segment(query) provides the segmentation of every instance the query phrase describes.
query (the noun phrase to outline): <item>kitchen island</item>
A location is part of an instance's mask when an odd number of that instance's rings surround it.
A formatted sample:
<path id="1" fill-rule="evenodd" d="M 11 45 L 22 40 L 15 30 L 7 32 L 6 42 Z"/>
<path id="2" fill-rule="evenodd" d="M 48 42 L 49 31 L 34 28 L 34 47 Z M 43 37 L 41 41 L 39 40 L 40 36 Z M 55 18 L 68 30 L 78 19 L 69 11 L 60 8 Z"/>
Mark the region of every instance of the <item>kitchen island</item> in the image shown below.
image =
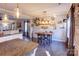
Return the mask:
<path id="1" fill-rule="evenodd" d="M 2 42 L 15 39 L 18 38 L 22 39 L 23 38 L 22 33 L 14 33 L 16 34 L 11 34 L 0 37 L 0 42 Z"/>

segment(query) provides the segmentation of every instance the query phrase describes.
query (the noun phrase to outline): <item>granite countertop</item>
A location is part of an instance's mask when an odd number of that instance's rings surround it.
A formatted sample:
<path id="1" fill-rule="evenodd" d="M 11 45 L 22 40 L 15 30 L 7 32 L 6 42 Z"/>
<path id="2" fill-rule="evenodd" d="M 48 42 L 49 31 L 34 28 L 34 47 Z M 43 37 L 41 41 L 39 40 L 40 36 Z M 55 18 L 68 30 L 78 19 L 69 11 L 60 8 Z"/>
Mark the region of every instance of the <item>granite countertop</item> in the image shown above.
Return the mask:
<path id="1" fill-rule="evenodd" d="M 9 31 L 3 31 L 1 32 L 2 34 L 0 37 L 10 36 L 11 35 L 19 34 L 23 33 L 18 31 L 20 30 L 11 30 Z"/>
<path id="2" fill-rule="evenodd" d="M 8 36 L 18 34 L 22 34 L 20 33 L 15 33 L 13 34 L 8 34 L 1 36 L 0 37 L 4 37 Z"/>

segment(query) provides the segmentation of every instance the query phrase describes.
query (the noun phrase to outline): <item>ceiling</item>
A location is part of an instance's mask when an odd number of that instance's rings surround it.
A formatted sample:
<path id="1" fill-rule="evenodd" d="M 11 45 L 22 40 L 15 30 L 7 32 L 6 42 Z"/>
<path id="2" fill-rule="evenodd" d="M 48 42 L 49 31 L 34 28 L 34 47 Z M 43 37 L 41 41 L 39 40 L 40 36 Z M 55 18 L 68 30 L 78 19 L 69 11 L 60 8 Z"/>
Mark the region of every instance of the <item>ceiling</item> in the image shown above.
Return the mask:
<path id="1" fill-rule="evenodd" d="M 64 16 L 66 16 L 72 4 L 68 3 L 59 3 L 61 4 L 57 3 L 19 3 L 18 6 L 19 4 L 20 12 L 20 18 L 25 18 L 23 19 L 35 17 L 43 16 L 43 11 L 47 11 L 47 15 L 52 17 L 55 16 L 53 17 L 58 17 L 59 16 L 64 18 Z M 0 13 L 2 17 L 2 14 L 6 13 L 5 12 L 9 15 L 13 17 L 15 17 L 16 10 L 17 4 L 13 3 L 9 3 L 5 4 L 4 3 L 0 3 Z"/>

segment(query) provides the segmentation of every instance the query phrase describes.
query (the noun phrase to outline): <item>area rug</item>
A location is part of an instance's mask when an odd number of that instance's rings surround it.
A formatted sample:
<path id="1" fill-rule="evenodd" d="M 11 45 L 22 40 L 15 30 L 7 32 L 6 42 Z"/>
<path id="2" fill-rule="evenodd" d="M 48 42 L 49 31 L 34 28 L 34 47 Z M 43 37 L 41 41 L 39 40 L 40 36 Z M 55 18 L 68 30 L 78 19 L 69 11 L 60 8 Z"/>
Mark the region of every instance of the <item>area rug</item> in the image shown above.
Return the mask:
<path id="1" fill-rule="evenodd" d="M 37 42 L 36 44 L 35 42 L 22 40 L 17 38 L 18 39 L 15 39 L 8 41 L 0 43 L 0 56 L 21 56 L 25 53 L 28 53 L 38 46 Z"/>

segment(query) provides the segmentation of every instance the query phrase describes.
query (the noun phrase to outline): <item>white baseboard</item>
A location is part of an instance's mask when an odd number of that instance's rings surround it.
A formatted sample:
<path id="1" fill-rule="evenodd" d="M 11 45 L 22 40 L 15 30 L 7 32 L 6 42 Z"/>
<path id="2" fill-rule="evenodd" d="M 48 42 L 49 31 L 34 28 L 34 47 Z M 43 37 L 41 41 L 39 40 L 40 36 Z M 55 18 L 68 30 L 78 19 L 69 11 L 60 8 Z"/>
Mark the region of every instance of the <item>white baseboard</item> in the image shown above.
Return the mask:
<path id="1" fill-rule="evenodd" d="M 65 42 L 67 41 L 65 40 L 55 39 L 51 39 L 54 41 Z"/>

